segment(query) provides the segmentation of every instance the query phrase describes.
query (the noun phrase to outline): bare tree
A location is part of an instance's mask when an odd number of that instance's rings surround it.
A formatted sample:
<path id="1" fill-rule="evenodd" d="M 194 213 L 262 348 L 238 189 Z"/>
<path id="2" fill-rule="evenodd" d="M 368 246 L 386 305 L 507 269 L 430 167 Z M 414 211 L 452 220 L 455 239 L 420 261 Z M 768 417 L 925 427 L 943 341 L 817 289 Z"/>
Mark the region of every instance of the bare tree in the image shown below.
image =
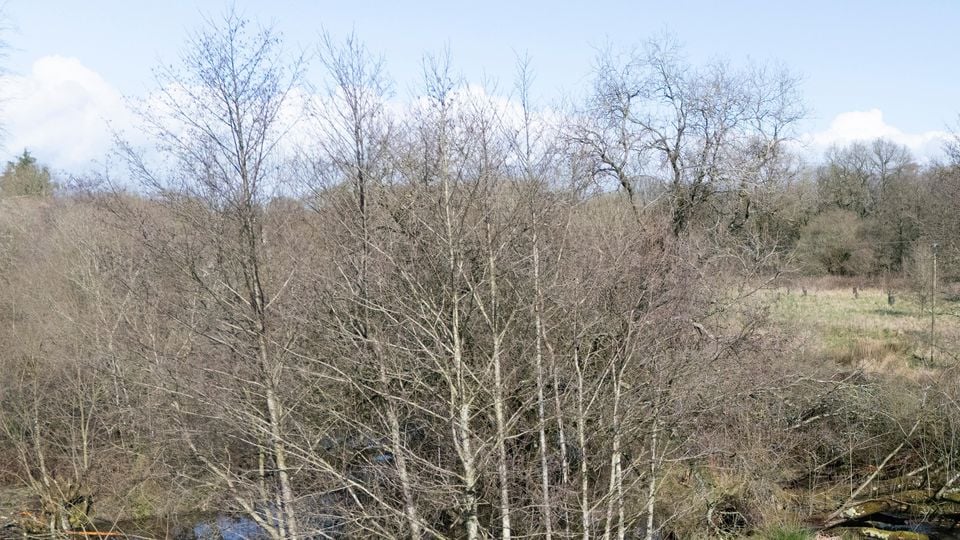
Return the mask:
<path id="1" fill-rule="evenodd" d="M 759 67 L 737 70 L 722 61 L 699 69 L 686 62 L 676 42 L 669 38 L 659 42 L 651 42 L 644 51 L 620 55 L 608 50 L 601 54 L 597 63 L 594 91 L 591 101 L 581 113 L 583 120 L 574 127 L 571 137 L 585 146 L 597 161 L 596 173 L 601 177 L 612 175 L 637 209 L 636 192 L 651 178 L 659 179 L 668 198 L 674 233 L 678 235 L 685 231 L 707 202 L 718 196 L 737 195 L 747 205 L 746 196 L 764 177 L 759 172 L 782 153 L 781 145 L 790 135 L 791 128 L 803 114 L 797 95 L 797 79 L 785 71 L 774 71 Z M 745 216 L 741 215 L 732 221 L 739 227 Z M 748 212 L 746 205 L 740 212 Z"/>
<path id="2" fill-rule="evenodd" d="M 237 429 L 236 438 L 263 453 L 271 465 L 261 467 L 258 485 L 276 484 L 266 492 L 267 502 L 249 497 L 244 471 L 234 471 L 227 456 L 218 457 L 187 429 L 183 432 L 186 442 L 211 473 L 220 479 L 239 505 L 275 538 L 300 538 L 292 476 L 294 468 L 288 461 L 288 417 L 284 387 L 291 355 L 288 344 L 296 342 L 296 328 L 285 327 L 282 308 L 291 274 L 279 275 L 275 271 L 296 272 L 296 262 L 272 260 L 276 252 L 264 232 L 264 208 L 269 193 L 281 190 L 279 144 L 285 130 L 278 121 L 300 74 L 299 63 L 284 64 L 278 37 L 270 30 L 253 29 L 248 22 L 232 11 L 194 36 L 182 58 L 182 71 L 170 66 L 157 71 L 159 88 L 156 102 L 141 110 L 141 116 L 157 143 L 153 153 L 142 154 L 127 143 L 120 146 L 132 175 L 172 218 L 173 223 L 160 223 L 140 214 L 141 232 L 161 273 L 168 272 L 178 293 L 163 297 L 172 316 L 196 335 L 181 359 L 221 390 L 193 386 L 176 389 L 172 395 L 178 416 L 209 415 Z M 276 511 L 272 518 L 262 505 L 271 503 L 275 492 Z M 219 350 L 223 364 L 205 355 Z M 171 381 L 172 388 L 187 381 Z"/>

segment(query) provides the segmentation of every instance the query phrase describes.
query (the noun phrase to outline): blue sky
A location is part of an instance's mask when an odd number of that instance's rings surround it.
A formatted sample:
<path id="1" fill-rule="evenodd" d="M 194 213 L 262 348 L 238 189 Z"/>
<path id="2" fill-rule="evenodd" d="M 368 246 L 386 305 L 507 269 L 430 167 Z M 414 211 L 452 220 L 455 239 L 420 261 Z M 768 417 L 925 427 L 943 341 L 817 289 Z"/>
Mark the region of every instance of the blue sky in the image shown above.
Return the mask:
<path id="1" fill-rule="evenodd" d="M 780 3 L 767 1 L 547 2 L 543 1 L 425 2 L 265 1 L 235 0 L 239 10 L 255 20 L 276 25 L 291 50 L 312 48 L 322 28 L 340 37 L 354 29 L 371 49 L 383 53 L 401 98 L 417 83 L 423 54 L 449 46 L 455 64 L 469 82 L 496 79 L 503 90 L 511 88 L 516 52 L 529 52 L 537 73 L 536 92 L 547 101 L 586 87 L 596 47 L 608 42 L 626 47 L 667 32 L 677 36 L 694 62 L 724 58 L 736 63 L 749 59 L 780 62 L 803 77 L 803 96 L 811 114 L 800 129 L 817 148 L 833 142 L 884 135 L 907 144 L 923 155 L 934 154 L 945 129 L 954 124 L 960 109 L 960 75 L 955 58 L 960 49 L 960 1 L 815 1 Z M 81 168 L 104 153 L 110 141 L 102 122 L 104 118 L 121 127 L 130 119 L 120 109 L 120 96 L 145 96 L 154 86 L 150 69 L 161 61 L 175 61 L 189 31 L 199 25 L 203 14 L 220 14 L 229 6 L 228 1 L 6 0 L 6 16 L 14 30 L 6 32 L 11 49 L 5 61 L 8 72 L 1 90 L 18 89 L 4 104 L 4 151 L 10 155 L 29 145 L 39 157 L 65 169 Z"/>

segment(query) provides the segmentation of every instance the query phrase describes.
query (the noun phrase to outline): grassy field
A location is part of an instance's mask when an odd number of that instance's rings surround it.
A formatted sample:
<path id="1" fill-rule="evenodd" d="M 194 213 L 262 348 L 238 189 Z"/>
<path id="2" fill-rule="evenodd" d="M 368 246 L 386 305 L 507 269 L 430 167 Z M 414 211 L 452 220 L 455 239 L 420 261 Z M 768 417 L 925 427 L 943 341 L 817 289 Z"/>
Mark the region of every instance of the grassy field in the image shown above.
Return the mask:
<path id="1" fill-rule="evenodd" d="M 772 321 L 786 332 L 797 332 L 802 356 L 814 355 L 868 371 L 879 370 L 907 375 L 917 370 L 952 365 L 957 358 L 957 345 L 960 341 L 960 302 L 950 294 L 939 297 L 937 303 L 933 355 L 931 363 L 931 314 L 929 305 L 923 306 L 912 295 L 898 294 L 892 306 L 888 301 L 887 292 L 878 288 L 861 288 L 855 298 L 852 288 L 822 288 L 808 287 L 805 297 L 798 286 L 789 290 L 784 288 L 764 292 L 770 304 Z"/>

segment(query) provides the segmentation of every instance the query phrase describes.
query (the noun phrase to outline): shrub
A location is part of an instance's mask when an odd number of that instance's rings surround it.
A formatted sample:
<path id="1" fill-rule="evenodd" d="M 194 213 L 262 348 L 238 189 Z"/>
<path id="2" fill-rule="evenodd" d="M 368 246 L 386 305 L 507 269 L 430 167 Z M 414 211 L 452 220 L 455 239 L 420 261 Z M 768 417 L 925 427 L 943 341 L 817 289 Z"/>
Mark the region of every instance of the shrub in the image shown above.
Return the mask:
<path id="1" fill-rule="evenodd" d="M 798 256 L 806 272 L 817 274 L 827 273 L 844 276 L 866 274 L 873 268 L 874 252 L 864 238 L 864 221 L 854 212 L 838 209 L 825 212 L 815 217 L 803 228 L 797 248 Z"/>

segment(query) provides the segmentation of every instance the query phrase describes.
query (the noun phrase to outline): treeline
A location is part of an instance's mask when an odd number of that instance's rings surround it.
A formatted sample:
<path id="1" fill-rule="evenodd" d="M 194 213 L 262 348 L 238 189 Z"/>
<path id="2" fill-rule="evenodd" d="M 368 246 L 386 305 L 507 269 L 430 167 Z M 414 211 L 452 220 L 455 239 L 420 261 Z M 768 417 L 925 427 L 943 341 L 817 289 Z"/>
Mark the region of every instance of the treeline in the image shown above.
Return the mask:
<path id="1" fill-rule="evenodd" d="M 919 276 L 927 272 L 934 243 L 946 254 L 943 268 L 948 278 L 957 278 L 957 223 L 955 219 L 960 183 L 956 164 L 949 161 L 920 166 L 907 148 L 882 139 L 867 143 L 856 142 L 844 147 L 829 149 L 822 164 L 806 172 L 807 178 L 793 193 L 799 218 L 791 234 L 801 270 L 810 274 Z"/>
<path id="2" fill-rule="evenodd" d="M 763 67 L 690 66 L 673 45 L 653 45 L 631 56 L 602 55 L 588 101 L 556 118 L 532 101 L 532 70 L 521 62 L 514 107 L 483 93 L 464 91 L 447 56 L 428 57 L 417 99 L 401 114 L 390 109 L 391 87 L 380 61 L 355 40 L 325 41 L 317 53 L 328 75 L 322 101 L 300 110 L 303 66 L 287 59 L 276 35 L 232 16 L 196 35 L 177 67 L 159 71 L 159 100 L 140 111 L 152 149 L 120 142 L 111 171 L 46 198 L 47 187 L 7 197 L 13 186 L 36 186 L 36 164 L 25 156 L 3 173 L 0 355 L 0 474 L 27 487 L 39 502 L 38 528 L 61 530 L 82 526 L 89 516 L 113 519 L 171 515 L 199 508 L 243 512 L 273 538 L 379 537 L 402 538 L 654 538 L 660 535 L 729 534 L 813 512 L 783 486 L 863 479 L 862 463 L 877 462 L 901 441 L 899 426 L 941 400 L 943 415 L 924 412 L 923 432 L 933 444 L 915 447 L 902 468 L 918 460 L 941 463 L 956 445 L 952 374 L 942 376 L 943 392 L 901 381 L 904 399 L 894 407 L 880 385 L 820 362 L 796 362 L 789 337 L 770 331 L 755 291 L 800 259 L 817 273 L 901 272 L 930 239 L 951 250 L 950 191 L 956 166 L 918 167 L 903 149 L 885 142 L 834 151 L 810 179 L 788 148 L 791 127 L 802 115 L 795 78 Z M 30 169 L 33 182 L 10 181 Z"/>

